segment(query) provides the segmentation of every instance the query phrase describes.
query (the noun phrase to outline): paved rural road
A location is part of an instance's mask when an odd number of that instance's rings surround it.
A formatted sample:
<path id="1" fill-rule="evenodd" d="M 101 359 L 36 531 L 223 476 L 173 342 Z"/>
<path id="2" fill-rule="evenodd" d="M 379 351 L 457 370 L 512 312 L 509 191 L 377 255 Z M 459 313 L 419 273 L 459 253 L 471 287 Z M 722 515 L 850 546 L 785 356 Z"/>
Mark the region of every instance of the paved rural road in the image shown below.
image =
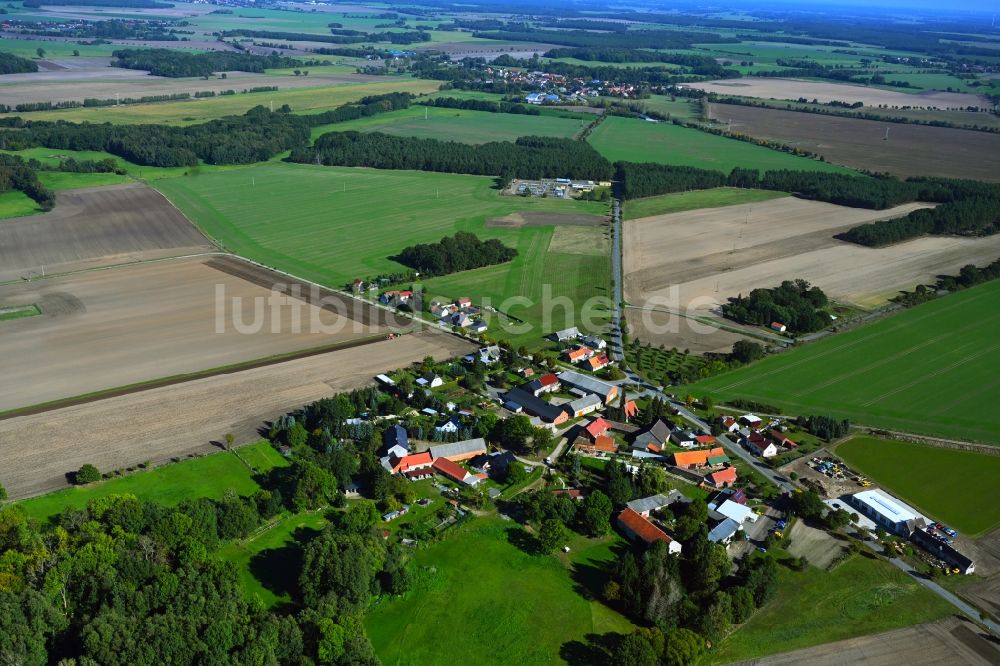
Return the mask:
<path id="1" fill-rule="evenodd" d="M 621 321 L 623 298 L 622 286 L 623 276 L 621 261 L 621 244 L 622 230 L 620 201 L 614 198 L 612 206 L 612 264 L 613 298 L 614 305 L 612 317 L 612 338 L 610 349 L 613 360 L 620 362 L 624 361 Z"/>

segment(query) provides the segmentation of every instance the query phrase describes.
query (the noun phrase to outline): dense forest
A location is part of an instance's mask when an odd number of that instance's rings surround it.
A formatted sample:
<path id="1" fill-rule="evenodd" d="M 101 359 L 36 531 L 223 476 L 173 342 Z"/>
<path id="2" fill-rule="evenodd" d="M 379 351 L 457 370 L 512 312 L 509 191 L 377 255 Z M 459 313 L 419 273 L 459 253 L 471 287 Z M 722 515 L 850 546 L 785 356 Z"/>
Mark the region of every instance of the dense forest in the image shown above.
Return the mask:
<path id="1" fill-rule="evenodd" d="M 38 66 L 34 61 L 6 52 L 0 52 L 0 75 L 18 73 L 29 73 L 38 71 Z"/>
<path id="2" fill-rule="evenodd" d="M 728 176 L 719 172 L 688 167 L 620 162 L 615 165 L 620 196 L 625 200 L 697 189 L 706 189 L 723 185 L 745 188 L 758 188 L 792 193 L 799 197 L 859 208 L 884 209 L 915 201 L 938 203 L 938 207 L 916 210 L 902 217 L 865 224 L 851 229 L 840 236 L 844 240 L 868 246 L 881 246 L 929 234 L 987 235 L 1000 232 L 1000 184 L 929 177 L 911 178 L 903 181 L 887 176 L 856 176 L 845 174 L 783 170 L 768 171 L 762 174 L 755 170 L 736 168 Z"/>
<path id="3" fill-rule="evenodd" d="M 690 68 L 690 73 L 705 76 L 716 76 L 727 78 L 739 76 L 737 71 L 727 69 L 712 57 L 687 54 L 656 52 L 634 48 L 620 47 L 579 47 L 551 49 L 543 55 L 547 58 L 572 58 L 580 60 L 613 63 L 634 63 L 638 62 L 674 64 Z"/>
<path id="4" fill-rule="evenodd" d="M 123 125 L 37 121 L 25 121 L 20 118 L 7 118 L 0 120 L 0 127 L 10 128 L 0 131 L 0 149 L 19 150 L 41 146 L 57 149 L 105 151 L 137 164 L 147 166 L 193 166 L 200 160 L 212 164 L 237 164 L 264 161 L 283 151 L 307 145 L 311 127 L 350 120 L 408 107 L 411 97 L 408 93 L 391 93 L 385 95 L 371 96 L 328 112 L 306 115 L 296 115 L 279 111 L 271 112 L 259 105 L 241 116 L 231 116 L 187 127 L 174 127 L 159 125 Z"/>
<path id="5" fill-rule="evenodd" d="M 561 177 L 600 180 L 611 179 L 612 165 L 587 143 L 568 139 L 544 137 L 520 137 L 514 142 L 493 142 L 477 145 L 418 138 L 392 136 L 379 133 L 352 132 L 329 132 L 319 137 L 312 147 L 301 147 L 292 151 L 288 161 L 336 166 L 360 166 L 387 169 L 404 169 L 497 176 L 506 182 L 515 177 L 530 179 Z"/>
<path id="6" fill-rule="evenodd" d="M 174 78 L 209 76 L 218 71 L 239 71 L 263 73 L 265 69 L 298 67 L 303 64 L 300 60 L 276 55 L 255 55 L 243 53 L 221 52 L 190 53 L 167 49 L 120 49 L 113 52 L 112 66 L 130 69 L 145 70 L 154 75 Z"/>
<path id="7" fill-rule="evenodd" d="M 361 617 L 374 596 L 404 593 L 412 583 L 407 553 L 385 541 L 377 528 L 380 513 L 373 501 L 356 502 L 346 509 L 343 490 L 352 478 L 363 478 L 373 498 L 390 507 L 398 494 L 413 493 L 405 479 L 389 477 L 374 455 L 382 436 L 375 431 L 355 440 L 339 440 L 330 433 L 343 431 L 345 421 L 381 399 L 374 390 L 368 389 L 319 401 L 299 412 L 278 418 L 269 436 L 276 442 L 291 447 L 291 464 L 257 477 L 261 489 L 249 497 L 229 491 L 220 499 L 185 499 L 174 507 L 141 500 L 132 495 L 111 495 L 91 500 L 84 509 L 67 508 L 45 525 L 34 522 L 16 504 L 0 509 L 0 659 L 5 663 L 41 664 L 74 663 L 84 666 L 183 664 L 316 664 L 376 666 L 378 661 L 365 635 Z M 229 541 L 243 538 L 283 512 L 329 507 L 329 525 L 309 540 L 296 545 L 297 554 L 273 573 L 293 599 L 277 613 L 247 598 L 236 567 L 219 552 Z"/>
<path id="8" fill-rule="evenodd" d="M 472 33 L 475 38 L 521 42 L 538 42 L 563 46 L 580 47 L 620 47 L 623 39 L 620 33 L 600 33 L 583 30 L 549 30 L 528 28 L 480 31 Z M 730 37 L 723 37 L 715 33 L 688 31 L 658 30 L 629 30 L 627 40 L 632 48 L 665 49 L 686 49 L 697 43 L 739 43 L 737 39 Z"/>
<path id="9" fill-rule="evenodd" d="M 594 637 L 591 648 L 602 653 L 579 663 L 642 664 L 694 664 L 705 655 L 706 643 L 718 643 L 734 625 L 742 623 L 774 596 L 777 584 L 777 566 L 773 558 L 744 559 L 735 574 L 724 545 L 711 543 L 707 537 L 708 507 L 702 499 L 670 505 L 666 519 L 674 525 L 671 535 L 683 545 L 680 556 L 669 554 L 667 544 L 659 541 L 647 550 L 644 546 L 625 548 L 608 570 L 596 572 L 608 578 L 598 593 L 604 602 L 626 615 L 641 628 L 629 636 L 610 634 Z M 600 489 L 592 490 L 581 503 L 545 490 L 522 494 L 517 500 L 520 512 L 533 526 L 537 550 L 547 552 L 565 542 L 570 529 L 593 537 L 609 533 L 613 516 L 632 500 L 668 491 L 671 485 L 662 468 L 645 464 L 634 474 L 621 462 L 611 461 L 603 471 Z M 579 475 L 580 460 L 571 455 L 571 477 Z"/>
<path id="10" fill-rule="evenodd" d="M 481 240 L 474 234 L 467 232 L 458 232 L 452 237 L 446 237 L 433 244 L 418 244 L 404 248 L 394 260 L 419 272 L 426 277 L 436 276 L 498 264 L 513 260 L 517 255 L 517 250 L 503 245 L 498 239 Z"/>
<path id="11" fill-rule="evenodd" d="M 811 286 L 806 280 L 798 279 L 793 281 L 783 281 L 779 287 L 769 289 L 763 288 L 751 290 L 749 295 L 729 298 L 727 303 L 722 305 L 722 315 L 743 324 L 768 326 L 773 322 L 784 324 L 791 333 L 806 333 L 820 330 L 830 324 L 830 317 L 824 310 L 828 304 L 827 296 L 819 287 Z"/>
<path id="12" fill-rule="evenodd" d="M 19 156 L 0 153 L 0 193 L 15 190 L 21 191 L 30 198 L 36 201 L 43 210 L 50 210 L 54 204 L 54 195 L 38 180 L 37 169 L 27 163 Z"/>

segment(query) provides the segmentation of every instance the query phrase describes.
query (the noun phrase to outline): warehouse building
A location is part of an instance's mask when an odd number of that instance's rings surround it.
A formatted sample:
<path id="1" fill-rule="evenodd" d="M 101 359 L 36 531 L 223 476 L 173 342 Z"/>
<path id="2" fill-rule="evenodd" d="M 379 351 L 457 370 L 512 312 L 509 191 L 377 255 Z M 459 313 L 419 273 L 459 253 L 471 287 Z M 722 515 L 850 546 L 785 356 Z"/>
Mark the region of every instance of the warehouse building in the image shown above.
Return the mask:
<path id="1" fill-rule="evenodd" d="M 878 489 L 873 489 L 860 492 L 848 497 L 851 505 L 884 529 L 899 536 L 910 537 L 914 532 L 927 524 L 927 519 L 910 506 Z"/>

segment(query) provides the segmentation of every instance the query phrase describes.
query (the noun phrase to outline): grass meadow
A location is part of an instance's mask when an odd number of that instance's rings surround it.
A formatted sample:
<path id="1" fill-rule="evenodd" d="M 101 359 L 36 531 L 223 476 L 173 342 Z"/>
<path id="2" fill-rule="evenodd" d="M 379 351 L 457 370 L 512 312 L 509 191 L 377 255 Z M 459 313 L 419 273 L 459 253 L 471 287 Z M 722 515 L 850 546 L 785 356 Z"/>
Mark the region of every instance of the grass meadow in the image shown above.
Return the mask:
<path id="1" fill-rule="evenodd" d="M 570 232 L 550 226 L 529 226 L 518 228 L 487 227 L 486 219 L 524 211 L 606 214 L 607 204 L 502 196 L 493 187 L 493 179 L 480 176 L 271 163 L 244 169 L 207 172 L 199 176 L 159 180 L 154 184 L 207 234 L 221 242 L 228 250 L 321 283 L 338 288 L 357 277 L 369 277 L 403 268 L 389 258 L 410 244 L 434 242 L 457 231 L 470 231 L 484 238 L 497 238 L 520 251 L 511 263 L 430 279 L 424 285 L 427 294 L 447 297 L 468 296 L 478 302 L 489 296 L 495 305 L 508 296 L 541 296 L 544 281 L 550 283 L 553 295 L 569 296 L 576 303 L 592 296 L 608 296 L 610 263 L 607 253 L 599 252 L 605 231 L 603 227 L 590 227 L 591 244 L 565 241 Z M 540 308 L 511 307 L 511 314 L 540 326 Z M 537 333 L 506 333 L 507 339 L 539 341 Z M 557 320 L 552 327 L 564 327 Z"/>
<path id="2" fill-rule="evenodd" d="M 847 173 L 854 173 L 843 167 L 700 131 L 663 122 L 654 123 L 642 120 L 612 116 L 596 127 L 587 140 L 610 161 L 649 162 L 709 169 L 728 173 L 735 167 L 754 168 L 763 171 L 777 169 Z"/>
<path id="3" fill-rule="evenodd" d="M 569 138 L 573 137 L 592 121 L 594 117 L 560 117 L 556 115 L 531 116 L 433 107 L 413 106 L 406 109 L 341 123 L 313 128 L 313 138 L 330 131 L 345 131 L 378 132 L 392 135 L 434 139 L 478 144 L 494 141 L 512 141 L 519 137 L 530 135 Z"/>
<path id="4" fill-rule="evenodd" d="M 176 505 L 183 500 L 203 497 L 221 498 L 229 488 L 241 495 L 250 495 L 260 488 L 252 476 L 288 463 L 267 441 L 238 448 L 239 457 L 233 453 L 223 452 L 169 464 L 146 471 L 141 471 L 84 486 L 78 486 L 18 502 L 28 515 L 39 520 L 45 520 L 60 513 L 65 507 L 84 508 L 91 499 L 116 494 L 132 494 L 144 500 L 156 502 L 169 506 Z"/>
<path id="5" fill-rule="evenodd" d="M 1000 503 L 995 501 L 995 492 L 1000 473 L 1000 456 L 953 449 L 939 448 L 914 443 L 865 437 L 855 437 L 837 446 L 836 453 L 854 469 L 866 475 L 879 485 L 913 505 L 929 516 L 971 536 L 985 533 L 1000 523 Z"/>
<path id="6" fill-rule="evenodd" d="M 728 664 L 888 630 L 932 621 L 946 616 L 953 611 L 952 607 L 890 564 L 855 555 L 827 573 L 811 567 L 803 573 L 779 566 L 779 590 L 776 596 L 747 622 L 720 643 L 719 648 L 705 661 L 715 664 Z"/>
<path id="7" fill-rule="evenodd" d="M 689 389 L 696 395 L 712 395 L 717 401 L 744 398 L 776 405 L 790 413 L 827 415 L 882 428 L 1000 445 L 1000 388 L 995 373 L 1000 364 L 1000 342 L 995 334 L 1000 315 L 1000 282 L 990 282 L 907 310 L 857 329 L 835 335 L 765 359 L 753 365 L 704 380 Z"/>
<path id="8" fill-rule="evenodd" d="M 469 662 L 471 655 L 490 655 L 479 660 L 517 664 L 564 663 L 556 657 L 566 643 L 585 640 L 586 634 L 612 632 L 629 633 L 633 627 L 628 620 L 595 600 L 584 598 L 578 589 L 599 590 L 603 576 L 600 567 L 614 558 L 612 548 L 618 537 L 597 541 L 575 537 L 570 543 L 571 555 L 531 555 L 514 545 L 508 531 L 519 532 L 520 526 L 495 518 L 481 518 L 449 531 L 445 539 L 417 551 L 413 558 L 418 574 L 414 589 L 402 597 L 384 600 L 365 615 L 365 625 L 371 642 L 383 663 L 420 665 Z"/>
<path id="9" fill-rule="evenodd" d="M 788 196 L 786 193 L 763 190 L 732 188 L 725 187 L 706 190 L 698 190 L 644 198 L 627 201 L 623 206 L 624 218 L 626 220 L 698 209 L 722 207 L 732 205 L 755 203 L 781 197 Z"/>
<path id="10" fill-rule="evenodd" d="M 39 207 L 35 201 L 23 193 L 18 190 L 12 190 L 0 193 L 0 219 L 24 216 L 33 214 L 40 211 Z"/>

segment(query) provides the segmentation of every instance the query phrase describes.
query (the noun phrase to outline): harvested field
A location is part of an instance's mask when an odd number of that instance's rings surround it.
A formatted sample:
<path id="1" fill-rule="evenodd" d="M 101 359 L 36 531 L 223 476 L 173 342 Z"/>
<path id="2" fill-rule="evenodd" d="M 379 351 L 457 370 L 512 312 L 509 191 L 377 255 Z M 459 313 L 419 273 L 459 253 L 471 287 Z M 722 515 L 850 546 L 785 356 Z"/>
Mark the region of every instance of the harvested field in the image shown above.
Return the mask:
<path id="1" fill-rule="evenodd" d="M 648 309 L 627 308 L 625 312 L 628 329 L 633 337 L 640 339 L 644 343 L 650 343 L 657 347 L 662 345 L 668 349 L 675 348 L 697 354 L 712 353 L 730 353 L 735 342 L 746 337 L 737 333 L 712 326 L 670 312 Z"/>
<path id="2" fill-rule="evenodd" d="M 739 126 L 738 132 L 756 137 L 774 140 L 824 156 L 827 160 L 855 168 L 890 173 L 901 177 L 918 176 L 935 176 L 1000 181 L 1000 135 L 968 130 L 895 123 L 735 105 L 709 104 L 710 117 L 721 122 L 732 121 Z M 889 140 L 883 140 L 888 128 Z"/>
<path id="3" fill-rule="evenodd" d="M 793 79 L 769 78 L 750 78 L 702 82 L 686 84 L 693 88 L 724 95 L 796 100 L 802 97 L 824 103 L 839 101 L 850 103 L 861 102 L 866 106 L 886 105 L 890 107 L 917 107 L 947 109 L 964 108 L 968 106 L 989 106 L 988 100 L 982 96 L 964 93 L 952 93 L 937 91 L 927 91 L 914 94 L 855 85 Z"/>
<path id="4" fill-rule="evenodd" d="M 6 305 L 37 304 L 43 315 L 2 322 L 0 353 L 5 360 L 5 380 L 0 387 L 0 412 L 158 379 L 324 347 L 357 342 L 389 331 L 384 311 L 325 291 L 322 306 L 305 302 L 314 300 L 308 288 L 299 285 L 298 298 L 273 292 L 291 280 L 231 257 L 166 260 L 0 286 L 0 302 Z"/>
<path id="5" fill-rule="evenodd" d="M 821 569 L 826 569 L 832 565 L 846 549 L 846 543 L 838 541 L 829 532 L 806 525 L 802 520 L 797 520 L 787 535 L 791 540 L 791 545 L 788 550 L 793 556 L 804 557 L 811 565 Z"/>
<path id="6" fill-rule="evenodd" d="M 50 274 L 127 262 L 205 252 L 216 248 L 186 218 L 157 191 L 138 183 L 105 187 L 62 191 L 57 194 L 56 207 L 48 213 L 0 221 L 0 282 L 45 273 Z"/>
<path id="7" fill-rule="evenodd" d="M 33 415 L 0 421 L 0 481 L 14 499 L 35 495 L 66 486 L 65 474 L 89 462 L 104 471 L 131 466 L 146 461 L 161 462 L 187 454 L 212 451 L 212 441 L 219 441 L 230 431 L 240 444 L 257 440 L 264 420 L 324 397 L 370 384 L 374 375 L 402 366 L 429 355 L 441 359 L 469 353 L 472 344 L 441 332 L 427 331 L 367 345 L 363 355 L 356 350 L 344 350 L 135 393 Z"/>
<path id="8" fill-rule="evenodd" d="M 659 303 L 676 309 L 690 307 L 711 312 L 728 298 L 757 287 L 772 286 L 788 278 L 805 277 L 836 297 L 853 302 L 866 299 L 874 289 L 878 298 L 936 274 L 948 262 L 935 257 L 934 248 L 961 266 L 960 254 L 985 246 L 984 257 L 1000 248 L 1000 241 L 933 238 L 916 240 L 924 251 L 913 258 L 898 249 L 910 243 L 875 250 L 837 241 L 833 236 L 861 223 L 900 216 L 925 205 L 909 204 L 882 211 L 849 208 L 788 197 L 751 204 L 704 209 L 626 221 L 624 230 L 625 298 L 634 306 L 648 305 L 651 298 L 663 299 L 671 295 L 671 289 L 680 289 L 675 299 Z M 883 282 L 854 279 L 854 275 L 873 271 Z M 896 260 L 873 266 L 867 261 L 878 256 Z M 831 261 L 843 255 L 846 262 Z M 837 290 L 834 279 L 842 283 Z"/>
<path id="9" fill-rule="evenodd" d="M 184 78 L 169 78 L 150 75 L 146 71 L 109 67 L 106 59 L 101 58 L 93 67 L 82 67 L 47 70 L 30 73 L 5 75 L 0 83 L 0 97 L 10 106 L 23 103 L 69 101 L 81 101 L 85 98 L 114 99 L 118 93 L 122 98 L 197 92 L 204 91 L 242 90 L 262 86 L 276 86 L 281 89 L 344 85 L 354 83 L 375 83 L 384 81 L 385 77 L 361 75 L 350 73 L 324 73 L 322 68 L 314 68 L 308 76 L 258 74 L 245 72 L 227 72 L 227 79 L 216 77 L 206 80 L 198 77 Z"/>
<path id="10" fill-rule="evenodd" d="M 854 666 L 858 665 L 879 666 L 886 664 L 907 664 L 911 666 L 932 666 L 961 663 L 970 666 L 986 666 L 1000 662 L 1000 652 L 991 638 L 969 620 L 957 617 L 949 617 L 935 622 L 837 642 L 738 663 L 742 665 L 767 666 L 789 666 L 803 664 L 814 666 Z"/>
<path id="11" fill-rule="evenodd" d="M 530 226 L 551 226 L 555 225 L 598 226 L 607 222 L 604 217 L 596 215 L 550 212 L 529 212 L 512 213 L 502 217 L 487 219 L 486 227 L 515 228 Z"/>

